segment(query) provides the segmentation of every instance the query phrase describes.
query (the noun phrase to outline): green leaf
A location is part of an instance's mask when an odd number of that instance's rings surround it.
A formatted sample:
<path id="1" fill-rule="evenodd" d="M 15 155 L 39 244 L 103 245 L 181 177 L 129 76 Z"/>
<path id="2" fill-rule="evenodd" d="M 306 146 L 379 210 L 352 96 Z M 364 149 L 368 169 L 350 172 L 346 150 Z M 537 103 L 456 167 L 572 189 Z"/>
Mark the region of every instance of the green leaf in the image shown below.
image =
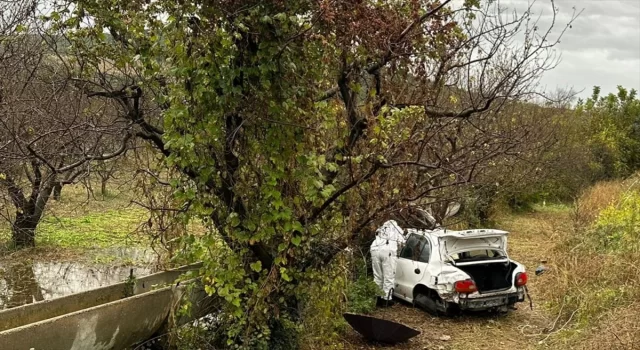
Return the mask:
<path id="1" fill-rule="evenodd" d="M 302 232 L 302 231 L 304 228 L 300 222 L 298 221 L 294 221 L 292 225 L 292 229 L 295 231 Z"/>
<path id="2" fill-rule="evenodd" d="M 209 295 L 213 295 L 215 292 L 215 288 L 209 285 L 205 285 L 204 290 L 205 288 L 205 292 Z"/>
<path id="3" fill-rule="evenodd" d="M 262 266 L 261 261 L 257 261 L 251 264 L 250 265 L 251 269 L 256 272 L 260 272 L 262 270 Z"/>
<path id="4" fill-rule="evenodd" d="M 292 280 L 290 276 L 288 275 L 287 270 L 286 268 L 282 267 L 280 270 L 280 272 L 282 279 L 288 282 L 291 282 Z"/>
<path id="5" fill-rule="evenodd" d="M 232 213 L 229 218 L 231 226 L 234 227 L 238 227 L 240 223 L 240 220 L 237 214 L 236 213 Z"/>
<path id="6" fill-rule="evenodd" d="M 293 236 L 291 240 L 291 241 L 295 246 L 299 246 L 302 240 L 302 237 L 300 236 Z"/>
<path id="7" fill-rule="evenodd" d="M 242 301 L 238 298 L 235 298 L 232 302 L 233 305 L 237 307 L 240 307 L 240 301 Z"/>

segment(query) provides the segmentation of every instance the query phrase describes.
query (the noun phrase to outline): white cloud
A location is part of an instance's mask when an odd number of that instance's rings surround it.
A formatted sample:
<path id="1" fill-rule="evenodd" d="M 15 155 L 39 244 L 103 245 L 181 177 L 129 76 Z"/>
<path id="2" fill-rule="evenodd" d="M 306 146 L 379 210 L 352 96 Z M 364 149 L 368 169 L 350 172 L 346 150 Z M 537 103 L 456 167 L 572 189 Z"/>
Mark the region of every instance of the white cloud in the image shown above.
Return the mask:
<path id="1" fill-rule="evenodd" d="M 541 82 L 552 90 L 556 87 L 564 88 L 573 86 L 577 90 L 585 90 L 579 95 L 583 97 L 590 95 L 593 85 L 600 86 L 605 93 L 615 91 L 617 85 L 640 90 L 640 0 L 556 0 L 555 5 L 560 11 L 556 19 L 557 33 L 562 30 L 574 11 L 583 11 L 568 30 L 558 46 L 563 58 L 559 66 L 545 75 Z M 533 12 L 540 15 L 540 27 L 543 28 L 552 22 L 551 0 L 537 0 L 532 8 Z M 523 12 L 531 2 L 526 0 L 501 0 L 503 6 Z"/>

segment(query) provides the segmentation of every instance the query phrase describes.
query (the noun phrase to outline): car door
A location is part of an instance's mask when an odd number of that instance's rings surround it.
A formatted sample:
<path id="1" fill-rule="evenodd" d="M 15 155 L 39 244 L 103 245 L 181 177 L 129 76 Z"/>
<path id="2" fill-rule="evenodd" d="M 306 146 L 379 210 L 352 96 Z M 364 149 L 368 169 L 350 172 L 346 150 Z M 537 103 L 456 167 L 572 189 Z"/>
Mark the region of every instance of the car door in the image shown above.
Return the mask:
<path id="1" fill-rule="evenodd" d="M 409 301 L 413 300 L 413 290 L 416 284 L 420 282 L 425 275 L 431 252 L 431 245 L 428 239 L 424 235 L 414 233 L 409 236 L 397 260 L 396 273 L 396 277 L 394 293 L 395 296 L 404 300 Z"/>

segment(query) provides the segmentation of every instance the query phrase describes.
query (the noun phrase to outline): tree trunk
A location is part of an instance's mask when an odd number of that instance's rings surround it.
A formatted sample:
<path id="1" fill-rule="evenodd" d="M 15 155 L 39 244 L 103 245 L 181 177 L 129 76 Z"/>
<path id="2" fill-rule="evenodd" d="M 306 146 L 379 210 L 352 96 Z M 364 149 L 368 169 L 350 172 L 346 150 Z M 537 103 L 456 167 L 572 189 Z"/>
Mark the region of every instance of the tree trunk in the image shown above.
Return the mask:
<path id="1" fill-rule="evenodd" d="M 108 178 L 103 177 L 102 179 L 101 177 L 101 194 L 104 199 L 107 194 L 107 184 Z"/>
<path id="2" fill-rule="evenodd" d="M 54 185 L 53 190 L 53 199 L 57 201 L 59 201 L 61 197 L 62 183 L 58 182 Z"/>
<path id="3" fill-rule="evenodd" d="M 15 221 L 12 228 L 12 238 L 15 245 L 18 249 L 24 248 L 35 247 L 35 230 L 39 221 L 39 217 L 22 213 L 17 213 Z"/>
<path id="4" fill-rule="evenodd" d="M 22 201 L 20 206 L 16 205 L 17 209 L 16 217 L 12 227 L 12 239 L 14 244 L 17 249 L 35 247 L 35 234 L 36 228 L 40 221 L 44 212 L 45 207 L 53 191 L 55 183 L 49 182 L 42 187 L 39 191 L 35 187 L 29 201 Z"/>

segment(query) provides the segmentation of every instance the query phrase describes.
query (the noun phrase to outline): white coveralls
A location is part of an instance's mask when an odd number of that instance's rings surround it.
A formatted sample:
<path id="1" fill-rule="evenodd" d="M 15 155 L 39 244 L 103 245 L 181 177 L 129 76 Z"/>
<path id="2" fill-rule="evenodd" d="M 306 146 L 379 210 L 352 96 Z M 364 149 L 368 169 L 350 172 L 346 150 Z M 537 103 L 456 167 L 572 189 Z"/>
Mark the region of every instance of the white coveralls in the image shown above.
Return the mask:
<path id="1" fill-rule="evenodd" d="M 374 278 L 374 282 L 383 290 L 384 294 L 383 298 L 387 301 L 391 299 L 390 291 L 394 288 L 397 256 L 398 242 L 404 243 L 405 239 L 403 232 L 395 220 L 389 220 L 382 225 L 376 232 L 376 237 L 370 248 Z"/>

